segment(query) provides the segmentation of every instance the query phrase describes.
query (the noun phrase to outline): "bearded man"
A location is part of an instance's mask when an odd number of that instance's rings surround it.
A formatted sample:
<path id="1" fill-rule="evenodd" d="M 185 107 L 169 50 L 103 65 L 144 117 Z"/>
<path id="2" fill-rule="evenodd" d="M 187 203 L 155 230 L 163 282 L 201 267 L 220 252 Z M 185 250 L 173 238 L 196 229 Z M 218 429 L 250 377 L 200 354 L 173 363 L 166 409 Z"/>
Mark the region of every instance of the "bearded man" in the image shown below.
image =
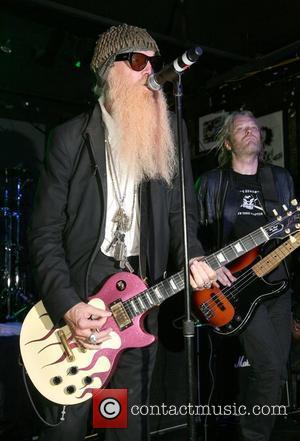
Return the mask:
<path id="1" fill-rule="evenodd" d="M 91 114 L 80 116 L 55 129 L 39 183 L 29 236 L 37 286 L 45 307 L 54 324 L 67 323 L 75 339 L 87 350 L 96 350 L 103 341 L 109 340 L 111 330 L 105 323 L 111 311 L 96 308 L 86 303 L 87 297 L 97 293 L 105 280 L 118 271 L 133 271 L 151 285 L 163 277 L 170 253 L 180 269 L 183 264 L 183 247 L 181 235 L 181 215 L 180 192 L 174 136 L 174 117 L 168 113 L 165 97 L 161 91 L 153 92 L 146 87 L 148 75 L 162 66 L 157 44 L 145 29 L 124 25 L 108 29 L 97 42 L 91 65 L 97 80 L 95 91 L 99 99 Z M 110 382 L 110 388 L 128 388 L 128 429 L 106 429 L 106 440 L 146 441 L 148 434 L 146 419 L 130 412 L 130 407 L 148 403 L 150 381 L 155 359 L 156 344 L 140 349 L 132 348 L 123 352 Z M 53 427 L 44 427 L 39 440 L 82 441 L 86 432 L 91 400 L 64 408 L 49 402 L 44 403 L 44 415 L 53 424 L 60 419 L 61 411 L 66 411 L 65 421 Z M 185 138 L 187 203 L 191 286 L 196 289 L 210 286 L 217 276 L 206 264 L 194 258 L 202 255 L 203 250 L 197 238 L 197 223 L 187 142 Z M 157 310 L 152 309 L 146 320 L 145 327 L 152 333 L 156 333 Z"/>

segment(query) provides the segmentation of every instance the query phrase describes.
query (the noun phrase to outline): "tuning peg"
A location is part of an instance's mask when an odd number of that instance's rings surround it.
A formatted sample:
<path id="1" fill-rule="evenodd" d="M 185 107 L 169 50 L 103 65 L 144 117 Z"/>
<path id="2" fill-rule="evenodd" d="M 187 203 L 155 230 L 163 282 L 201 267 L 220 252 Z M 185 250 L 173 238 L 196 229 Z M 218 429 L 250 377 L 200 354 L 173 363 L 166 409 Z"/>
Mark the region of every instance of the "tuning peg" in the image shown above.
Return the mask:
<path id="1" fill-rule="evenodd" d="M 296 223 L 295 226 L 296 229 L 300 229 L 300 224 L 298 223 Z"/>
<path id="2" fill-rule="evenodd" d="M 277 210 L 275 209 L 271 210 L 273 211 L 274 216 L 276 216 L 277 221 L 281 221 L 282 220 L 282 216 L 278 214 Z"/>
<path id="3" fill-rule="evenodd" d="M 298 203 L 297 199 L 293 199 L 291 202 L 291 205 L 296 206 L 298 205 Z"/>
<path id="4" fill-rule="evenodd" d="M 292 213 L 289 209 L 288 211 L 288 207 L 284 204 L 282 206 L 284 210 L 285 210 L 287 215 L 290 216 L 292 215 Z"/>
<path id="5" fill-rule="evenodd" d="M 291 230 L 288 228 L 286 228 L 285 231 L 286 234 L 290 234 Z"/>

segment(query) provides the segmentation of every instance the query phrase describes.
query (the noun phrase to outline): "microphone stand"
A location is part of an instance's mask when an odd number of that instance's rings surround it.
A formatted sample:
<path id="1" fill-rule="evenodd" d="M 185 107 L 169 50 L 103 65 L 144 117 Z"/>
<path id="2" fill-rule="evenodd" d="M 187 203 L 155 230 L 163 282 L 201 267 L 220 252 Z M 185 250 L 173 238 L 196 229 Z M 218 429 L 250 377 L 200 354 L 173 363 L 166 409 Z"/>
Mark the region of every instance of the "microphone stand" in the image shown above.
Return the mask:
<path id="1" fill-rule="evenodd" d="M 183 94 L 181 74 L 177 74 L 177 78 L 173 82 L 173 91 L 175 99 L 175 105 L 177 124 L 177 136 L 179 156 L 179 165 L 181 192 L 182 214 L 183 235 L 184 253 L 184 276 L 185 287 L 184 291 L 185 299 L 185 317 L 183 323 L 183 332 L 185 347 L 185 355 L 187 371 L 187 386 L 188 410 L 195 404 L 195 383 L 194 360 L 194 349 L 195 325 L 191 315 L 191 300 L 189 278 L 189 260 L 188 251 L 187 228 L 186 199 L 184 162 L 183 141 L 182 108 L 182 100 Z M 196 428 L 194 415 L 188 411 L 187 413 L 188 439 L 190 441 L 196 441 Z"/>

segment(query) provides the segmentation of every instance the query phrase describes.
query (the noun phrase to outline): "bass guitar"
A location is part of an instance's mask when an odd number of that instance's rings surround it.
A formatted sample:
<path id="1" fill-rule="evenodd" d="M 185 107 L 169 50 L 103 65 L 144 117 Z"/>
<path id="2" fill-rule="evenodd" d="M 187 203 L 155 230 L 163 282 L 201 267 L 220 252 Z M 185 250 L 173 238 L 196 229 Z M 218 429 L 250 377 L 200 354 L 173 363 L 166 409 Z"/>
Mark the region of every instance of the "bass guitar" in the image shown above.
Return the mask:
<path id="1" fill-rule="evenodd" d="M 70 328 L 66 325 L 60 328 L 54 326 L 41 300 L 28 313 L 22 325 L 20 336 L 20 346 L 23 362 L 28 374 L 36 388 L 48 399 L 58 404 L 69 405 L 81 403 L 91 398 L 94 390 L 105 387 L 117 364 L 120 354 L 127 348 L 134 348 L 147 346 L 154 342 L 155 337 L 145 332 L 143 326 L 144 317 L 149 311 L 180 291 L 184 288 L 184 274 L 183 270 L 150 288 L 137 276 L 127 272 L 122 272 L 115 274 L 108 279 L 99 292 L 89 299 L 89 303 L 98 308 L 107 309 L 112 312 L 112 316 L 107 319 L 106 326 L 112 328 L 110 339 L 104 342 L 96 350 L 84 350 L 72 336 Z M 286 237 L 293 230 L 299 227 L 299 209 L 296 201 L 292 201 L 293 211 L 289 211 L 271 222 L 209 256 L 203 259 L 215 270 L 229 263 L 270 239 Z"/>
<path id="2" fill-rule="evenodd" d="M 230 286 L 221 288 L 212 288 L 194 292 L 193 298 L 197 313 L 208 323 L 213 326 L 213 330 L 218 334 L 230 336 L 236 335 L 243 331 L 251 318 L 256 307 L 263 301 L 274 297 L 286 291 L 288 287 L 288 281 L 270 282 L 266 281 L 264 277 L 277 267 L 287 256 L 300 246 L 300 232 L 297 233 L 264 257 L 258 256 L 257 249 L 253 250 L 248 253 L 236 263 L 228 267 L 237 279 Z"/>

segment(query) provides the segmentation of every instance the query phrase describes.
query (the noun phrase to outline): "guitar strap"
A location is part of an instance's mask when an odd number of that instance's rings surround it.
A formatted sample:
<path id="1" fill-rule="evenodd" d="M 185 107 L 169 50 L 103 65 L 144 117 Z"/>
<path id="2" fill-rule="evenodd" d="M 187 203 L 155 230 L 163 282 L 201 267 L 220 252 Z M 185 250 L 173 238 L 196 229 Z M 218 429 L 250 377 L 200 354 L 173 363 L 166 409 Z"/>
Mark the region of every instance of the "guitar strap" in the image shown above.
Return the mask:
<path id="1" fill-rule="evenodd" d="M 140 197 L 139 201 L 140 205 L 141 220 L 140 231 L 140 256 L 139 263 L 140 265 L 139 270 L 139 274 L 142 279 L 145 279 L 147 276 L 147 266 L 148 244 L 149 220 L 149 214 L 150 216 L 148 205 L 148 201 L 147 194 L 149 195 L 149 191 L 147 192 L 147 188 L 150 184 L 149 182 L 145 182 L 140 184 L 139 191 Z"/>
<path id="2" fill-rule="evenodd" d="M 259 169 L 259 179 L 261 184 L 265 207 L 266 212 L 269 220 L 274 217 L 273 208 L 280 212 L 282 201 L 280 201 L 272 169 L 271 165 L 266 165 Z M 289 276 L 288 261 L 290 260 L 290 256 L 283 260 L 283 261 L 279 268 L 279 274 L 281 274 L 281 280 L 288 280 Z M 269 275 L 269 280 L 272 281 L 272 276 Z M 278 239 L 274 242 L 278 243 Z M 277 278 L 275 277 L 277 281 L 278 276 L 277 272 Z M 268 244 L 265 245 L 268 247 Z"/>
<path id="3" fill-rule="evenodd" d="M 279 209 L 280 203 L 272 169 L 268 164 L 264 166 L 259 168 L 258 172 L 258 176 L 260 184 L 261 184 L 262 192 L 265 208 L 268 218 L 272 218 L 274 216 L 272 211 L 274 208 Z"/>

